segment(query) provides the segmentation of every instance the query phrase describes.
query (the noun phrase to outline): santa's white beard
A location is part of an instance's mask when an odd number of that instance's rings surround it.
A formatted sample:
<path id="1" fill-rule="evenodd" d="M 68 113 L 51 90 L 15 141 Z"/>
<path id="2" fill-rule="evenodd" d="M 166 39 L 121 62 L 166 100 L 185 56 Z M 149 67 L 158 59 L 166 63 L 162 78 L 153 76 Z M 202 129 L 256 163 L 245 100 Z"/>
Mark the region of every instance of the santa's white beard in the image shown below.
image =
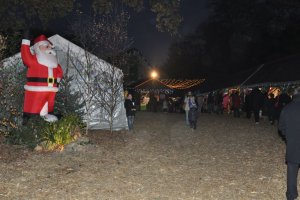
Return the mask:
<path id="1" fill-rule="evenodd" d="M 58 64 L 58 61 L 56 56 L 56 52 L 53 50 L 51 50 L 41 51 L 38 47 L 35 51 L 35 52 L 37 59 L 38 63 L 46 66 L 50 68 L 56 68 Z"/>

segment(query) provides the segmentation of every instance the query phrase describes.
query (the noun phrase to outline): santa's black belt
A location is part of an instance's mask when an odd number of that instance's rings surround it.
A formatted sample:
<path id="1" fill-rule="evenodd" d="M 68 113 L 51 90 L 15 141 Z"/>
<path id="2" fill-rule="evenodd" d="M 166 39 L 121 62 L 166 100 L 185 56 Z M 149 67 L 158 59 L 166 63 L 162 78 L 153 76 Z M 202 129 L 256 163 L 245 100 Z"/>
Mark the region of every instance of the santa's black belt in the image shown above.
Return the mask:
<path id="1" fill-rule="evenodd" d="M 57 84 L 57 79 L 51 78 L 50 77 L 48 78 L 31 77 L 27 77 L 27 81 L 30 82 L 43 82 L 51 84 Z"/>

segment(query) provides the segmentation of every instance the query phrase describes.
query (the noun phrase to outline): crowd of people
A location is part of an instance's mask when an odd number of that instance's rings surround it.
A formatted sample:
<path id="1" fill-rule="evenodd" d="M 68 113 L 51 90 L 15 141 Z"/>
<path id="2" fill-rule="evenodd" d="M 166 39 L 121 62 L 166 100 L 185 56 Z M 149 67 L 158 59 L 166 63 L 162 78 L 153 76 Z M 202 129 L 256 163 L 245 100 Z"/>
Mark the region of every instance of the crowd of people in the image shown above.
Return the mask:
<path id="1" fill-rule="evenodd" d="M 189 114 L 193 120 L 191 121 L 196 121 L 197 115 L 201 113 L 230 114 L 237 118 L 244 116 L 249 119 L 254 115 L 254 123 L 259 124 L 261 117 L 267 118 L 272 125 L 278 123 L 280 114 L 284 106 L 291 102 L 291 93 L 286 90 L 281 90 L 281 92 L 275 96 L 273 93 L 266 90 L 262 90 L 257 87 L 251 88 L 241 91 L 235 89 L 223 91 L 225 90 L 214 91 L 204 94 L 195 95 L 190 91 L 183 96 L 179 97 L 174 97 L 164 94 L 155 95 L 154 93 L 150 93 L 148 97 L 148 102 L 145 111 L 154 112 L 173 112 L 180 113 L 184 112 L 186 115 L 186 124 L 192 128 L 196 129 L 196 123 L 190 123 Z M 130 93 L 130 98 L 135 110 L 139 110 L 140 106 L 140 97 L 132 99 L 132 95 Z M 125 108 L 131 116 L 133 115 L 129 108 L 128 99 Z M 186 101 L 192 101 L 192 107 L 188 104 L 190 103 Z"/>
<path id="2" fill-rule="evenodd" d="M 199 113 L 231 114 L 235 117 L 238 118 L 243 115 L 249 119 L 254 115 L 254 123 L 259 124 L 261 117 L 267 118 L 272 125 L 278 122 L 281 111 L 291 100 L 291 93 L 286 90 L 281 90 L 281 92 L 275 96 L 273 93 L 266 90 L 262 90 L 257 87 L 254 88 L 251 88 L 241 91 L 234 89 L 226 91 L 222 90 L 196 95 L 189 91 L 182 97 L 174 97 L 164 94 L 155 95 L 154 93 L 150 93 L 148 102 L 146 106 L 146 111 L 155 112 L 173 112 L 180 113 L 185 112 L 186 116 L 186 124 L 195 130 L 196 126 L 196 120 Z M 134 105 L 134 110 L 139 110 L 140 106 L 140 98 L 132 99 L 132 95 L 130 93 L 130 100 Z M 136 112 L 130 112 L 128 100 L 125 107 L 127 111 L 131 115 Z M 188 101 L 192 101 L 192 106 L 190 106 Z M 192 119 L 190 123 L 189 115 Z M 129 121 L 132 121 L 131 116 Z M 129 127 L 132 127 L 131 123 Z"/>
<path id="3" fill-rule="evenodd" d="M 254 88 L 245 90 L 246 91 L 240 92 L 237 90 L 233 90 L 225 92 L 223 91 L 219 91 L 211 92 L 205 95 L 201 95 L 197 97 L 200 105 L 202 101 L 201 112 L 209 113 L 224 114 L 233 114 L 234 117 L 240 117 L 244 112 L 246 117 L 250 119 L 253 114 L 254 118 L 254 123 L 258 124 L 262 116 L 266 116 L 270 122 L 270 124 L 273 124 L 279 120 L 280 113 L 284 106 L 291 102 L 291 94 L 287 90 L 283 90 L 276 96 L 272 93 L 268 91 L 263 91 L 257 87 Z"/>

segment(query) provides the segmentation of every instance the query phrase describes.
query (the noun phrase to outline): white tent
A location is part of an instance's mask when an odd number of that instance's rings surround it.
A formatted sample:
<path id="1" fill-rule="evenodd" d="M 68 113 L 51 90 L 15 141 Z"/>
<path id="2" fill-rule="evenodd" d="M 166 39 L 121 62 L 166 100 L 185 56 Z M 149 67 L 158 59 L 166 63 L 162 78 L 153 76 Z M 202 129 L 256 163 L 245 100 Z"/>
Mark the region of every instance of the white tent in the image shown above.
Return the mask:
<path id="1" fill-rule="evenodd" d="M 121 70 L 113 66 L 107 62 L 99 58 L 67 40 L 59 35 L 55 35 L 49 38 L 48 38 L 55 46 L 59 62 L 65 73 L 68 67 L 68 75 L 73 77 L 72 86 L 72 90 L 81 92 L 87 90 L 85 82 L 85 75 L 79 74 L 88 65 L 92 73 L 90 80 L 92 79 L 92 83 L 98 82 L 107 94 L 111 93 L 111 90 L 103 80 L 108 76 L 113 72 L 113 76 L 114 82 L 122 83 L 123 74 Z M 90 104 L 89 119 L 89 124 L 88 125 L 89 129 L 109 129 L 109 117 L 99 102 L 98 96 L 94 93 L 93 94 L 82 92 L 82 101 L 89 99 Z M 118 99 L 113 116 L 113 130 L 128 129 L 126 114 L 124 106 L 124 93 L 122 85 L 118 90 L 116 95 Z M 20 53 L 4 60 L 4 67 L 13 65 L 20 67 L 24 67 L 20 57 Z M 87 122 L 88 117 L 86 108 L 84 118 Z"/>

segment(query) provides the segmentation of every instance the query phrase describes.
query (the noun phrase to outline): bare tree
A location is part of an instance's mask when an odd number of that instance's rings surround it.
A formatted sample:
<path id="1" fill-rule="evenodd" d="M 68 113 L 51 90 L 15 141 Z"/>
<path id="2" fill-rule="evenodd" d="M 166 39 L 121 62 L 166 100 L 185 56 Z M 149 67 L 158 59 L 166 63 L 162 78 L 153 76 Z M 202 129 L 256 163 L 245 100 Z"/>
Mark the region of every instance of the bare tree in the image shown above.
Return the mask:
<path id="1" fill-rule="evenodd" d="M 124 96 L 119 95 L 117 94 L 123 93 L 123 76 L 120 72 L 116 67 L 121 67 L 126 65 L 125 51 L 131 46 L 132 40 L 128 36 L 128 28 L 129 16 L 127 12 L 118 7 L 114 7 L 112 11 L 107 14 L 103 15 L 98 21 L 94 23 L 93 29 L 94 29 L 92 38 L 97 41 L 99 55 L 104 58 L 105 58 L 114 66 L 102 72 L 103 75 L 100 82 L 98 82 L 97 90 L 100 98 L 98 102 L 102 107 L 104 111 L 108 117 L 107 119 L 110 126 L 111 132 L 113 128 L 113 124 L 116 119 L 117 105 L 124 101 Z M 105 83 L 105 87 L 98 83 Z"/>
<path id="2" fill-rule="evenodd" d="M 73 83 L 75 90 L 79 92 L 81 95 L 82 102 L 84 106 L 85 114 L 85 120 L 87 125 L 86 130 L 86 134 L 88 133 L 90 121 L 92 117 L 91 116 L 92 111 L 94 103 L 94 99 L 97 93 L 96 88 L 92 85 L 94 85 L 95 71 L 95 67 L 97 67 L 97 64 L 95 64 L 95 60 L 92 59 L 92 55 L 86 50 L 82 50 L 81 52 L 75 52 L 71 51 L 69 47 L 68 48 L 66 59 L 66 72 L 65 76 L 73 76 Z M 73 71 L 70 70 L 72 67 Z"/>
<path id="3" fill-rule="evenodd" d="M 97 106 L 101 107 L 103 113 L 105 117 L 104 120 L 109 124 L 109 128 L 111 132 L 114 128 L 114 123 L 118 118 L 117 112 L 118 113 L 119 113 L 121 108 L 118 105 L 122 104 L 123 107 L 124 98 L 123 93 L 123 76 L 122 72 L 115 67 L 111 66 L 104 71 L 103 68 L 101 73 L 97 76 L 95 81 L 95 85 L 97 89 L 97 94 L 96 98 L 97 102 L 96 101 Z"/>
<path id="4" fill-rule="evenodd" d="M 99 57 L 105 59 L 113 65 L 111 66 L 101 67 L 96 64 L 91 62 L 90 56 L 87 52 L 85 60 L 87 61 L 85 68 L 86 71 L 78 71 L 78 73 L 86 73 L 85 82 L 91 90 L 87 92 L 92 93 L 94 103 L 101 108 L 101 111 L 105 117 L 100 119 L 108 123 L 111 132 L 114 128 L 114 123 L 118 116 L 117 115 L 120 111 L 118 105 L 123 104 L 124 99 L 123 92 L 123 73 L 116 67 L 123 66 L 126 60 L 124 52 L 129 48 L 132 43 L 128 36 L 128 25 L 129 17 L 128 13 L 124 11 L 122 7 L 113 7 L 111 11 L 96 18 L 94 18 L 93 22 L 89 24 L 85 24 L 85 29 L 80 28 L 84 22 L 81 21 L 73 28 L 78 30 L 78 34 L 81 44 L 85 49 L 95 53 Z"/>

